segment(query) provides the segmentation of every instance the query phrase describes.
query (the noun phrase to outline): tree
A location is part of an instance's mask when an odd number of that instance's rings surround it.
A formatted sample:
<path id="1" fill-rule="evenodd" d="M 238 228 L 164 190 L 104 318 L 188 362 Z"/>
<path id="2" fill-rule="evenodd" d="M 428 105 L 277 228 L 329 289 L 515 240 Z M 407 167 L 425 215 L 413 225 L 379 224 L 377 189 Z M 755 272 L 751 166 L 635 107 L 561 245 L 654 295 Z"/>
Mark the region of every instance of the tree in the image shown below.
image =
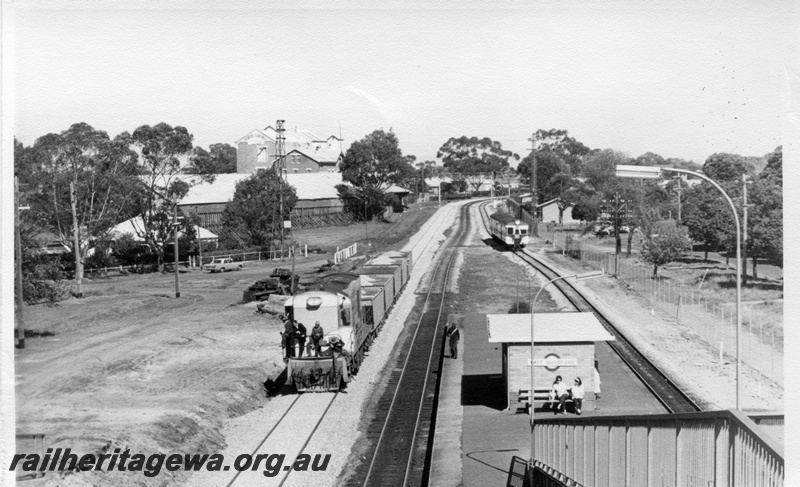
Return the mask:
<path id="1" fill-rule="evenodd" d="M 176 205 L 190 190 L 190 182 L 181 177 L 181 163 L 180 158 L 188 155 L 192 149 L 193 136 L 185 127 L 177 126 L 173 127 L 163 122 L 154 126 L 144 125 L 137 128 L 129 138 L 131 144 L 141 152 L 144 174 L 141 178 L 141 188 L 138 193 L 140 214 L 142 218 L 141 228 L 136 228 L 138 236 L 143 238 L 153 253 L 158 256 L 159 269 L 163 271 L 163 267 L 166 243 L 172 238 L 172 214 Z"/>
<path id="2" fill-rule="evenodd" d="M 742 174 L 748 174 L 748 165 L 743 157 L 735 154 L 723 153 L 715 153 L 707 158 L 703 167 L 703 172 L 710 178 L 724 187 L 724 183 L 735 181 L 741 181 Z"/>
<path id="3" fill-rule="evenodd" d="M 613 193 L 613 186 L 617 184 L 616 171 L 616 165 L 623 164 L 631 164 L 631 159 L 622 152 L 611 149 L 605 149 L 600 151 L 594 152 L 585 158 L 583 169 L 583 174 L 586 178 L 588 183 L 597 191 L 607 193 Z"/>
<path id="4" fill-rule="evenodd" d="M 547 185 L 548 190 L 557 199 L 556 203 L 559 211 L 559 225 L 563 224 L 563 214 L 565 210 L 577 202 L 579 195 L 578 189 L 580 182 L 576 179 L 572 178 L 568 171 L 568 167 L 564 166 L 567 172 L 560 172 L 551 177 Z"/>
<path id="5" fill-rule="evenodd" d="M 226 207 L 221 217 L 222 231 L 226 238 L 233 238 L 243 247 L 255 246 L 265 249 L 269 249 L 273 241 L 279 233 L 284 220 L 288 220 L 289 216 L 297 201 L 296 190 L 281 179 L 273 169 L 263 171 L 259 171 L 250 177 L 238 182 L 232 200 Z M 283 191 L 283 213 L 280 212 L 280 196 Z"/>
<path id="6" fill-rule="evenodd" d="M 578 220 L 586 222 L 596 221 L 600 216 L 602 209 L 602 203 L 603 195 L 588 184 L 582 182 L 573 193 L 575 202 L 571 214 L 572 218 Z"/>
<path id="7" fill-rule="evenodd" d="M 567 130 L 559 129 L 549 129 L 551 130 L 538 129 L 534 134 L 533 138 L 538 158 L 538 151 L 544 151 L 551 152 L 558 155 L 570 168 L 572 174 L 581 174 L 583 158 L 594 151 L 569 135 Z M 526 171 L 530 174 L 530 168 Z"/>
<path id="8" fill-rule="evenodd" d="M 665 166 L 668 167 L 691 170 L 692 171 L 698 172 L 702 170 L 702 166 L 694 161 L 688 161 L 683 159 L 677 158 L 667 158 L 665 161 Z"/>
<path id="9" fill-rule="evenodd" d="M 491 178 L 493 174 L 502 172 L 509 167 L 509 159 L 519 160 L 519 156 L 511 151 L 504 150 L 501 143 L 487 138 L 468 137 L 464 136 L 457 138 L 451 138 L 441 146 L 437 152 L 437 157 L 441 159 L 445 168 L 452 173 L 460 173 L 464 179 L 476 192 L 486 180 Z"/>
<path id="10" fill-rule="evenodd" d="M 391 130 L 387 133 L 382 130 L 377 130 L 360 140 L 353 143 L 347 151 L 341 164 L 342 178 L 356 187 L 361 188 L 383 188 L 389 185 L 401 183 L 413 170 L 408 161 L 402 154 L 397 136 Z"/>
<path id="11" fill-rule="evenodd" d="M 656 166 L 661 167 L 667 165 L 665 159 L 659 155 L 651 152 L 646 152 L 632 161 L 633 165 L 650 166 Z"/>
<path id="12" fill-rule="evenodd" d="M 751 210 L 748 214 L 748 239 L 746 245 L 747 254 L 752 258 L 753 276 L 757 279 L 757 259 L 766 257 L 777 265 L 783 266 L 783 234 L 782 147 L 778 146 L 772 153 L 765 155 L 766 163 L 765 167 L 754 182 L 748 202 L 752 204 Z"/>
<path id="13" fill-rule="evenodd" d="M 83 258 L 89 248 L 96 243 L 105 240 L 112 227 L 135 213 L 135 191 L 138 171 L 136 153 L 131 151 L 123 134 L 111 140 L 105 132 L 97 130 L 85 123 L 77 123 L 59 134 L 51 133 L 37 139 L 29 155 L 29 183 L 37 186 L 29 192 L 28 197 L 33 218 L 58 237 L 61 243 L 71 249 L 76 261 L 76 279 L 81 282 Z"/>
<path id="14" fill-rule="evenodd" d="M 778 146 L 772 153 L 766 155 L 765 158 L 767 162 L 765 167 L 760 175 L 761 178 L 767 178 L 773 180 L 782 186 L 782 146 Z"/>
<path id="15" fill-rule="evenodd" d="M 237 150 L 229 144 L 221 143 L 216 144 L 211 144 L 208 151 L 200 147 L 195 147 L 186 171 L 190 174 L 209 175 L 237 172 Z"/>
<path id="16" fill-rule="evenodd" d="M 654 223 L 646 232 L 646 236 L 642 246 L 641 253 L 643 260 L 653 266 L 653 279 L 657 279 L 658 275 L 658 268 L 667 264 L 678 258 L 689 248 L 690 242 L 687 229 L 684 227 L 678 226 L 674 220 L 663 220 Z"/>
<path id="17" fill-rule="evenodd" d="M 384 194 L 379 188 L 357 188 L 347 185 L 341 184 L 336 186 L 337 191 L 345 206 L 345 211 L 351 215 L 356 219 L 364 221 L 370 220 L 376 215 L 382 214 L 385 207 L 388 201 L 388 195 Z"/>
<path id="18" fill-rule="evenodd" d="M 551 200 L 559 196 L 558 187 L 551 186 L 551 179 L 558 174 L 563 173 L 567 174 L 571 172 L 570 168 L 564 161 L 561 156 L 554 152 L 547 150 L 534 152 L 532 152 L 521 161 L 517 168 L 517 171 L 523 181 L 527 181 L 526 185 L 530 186 L 530 169 L 532 166 L 532 160 L 535 154 L 537 169 L 537 192 L 538 204 Z"/>
<path id="19" fill-rule="evenodd" d="M 733 223 L 729 206 L 717 189 L 709 184 L 701 184 L 684 191 L 683 198 L 681 223 L 687 227 L 690 235 L 693 240 L 703 243 L 705 254 L 704 259 L 707 260 L 709 250 L 718 248 L 726 240 L 726 236 L 734 232 Z"/>

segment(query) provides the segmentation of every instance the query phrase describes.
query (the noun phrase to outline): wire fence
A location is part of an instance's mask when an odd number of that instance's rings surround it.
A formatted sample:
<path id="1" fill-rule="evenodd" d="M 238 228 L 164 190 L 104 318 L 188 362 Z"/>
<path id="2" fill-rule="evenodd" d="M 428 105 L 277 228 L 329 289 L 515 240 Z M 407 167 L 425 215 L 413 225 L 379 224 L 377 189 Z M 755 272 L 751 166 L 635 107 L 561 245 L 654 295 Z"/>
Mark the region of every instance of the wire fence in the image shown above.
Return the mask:
<path id="1" fill-rule="evenodd" d="M 292 249 L 288 247 L 282 250 L 242 252 L 236 253 L 218 254 L 200 257 L 192 256 L 186 260 L 179 261 L 178 266 L 188 269 L 201 267 L 202 265 L 209 264 L 215 259 L 230 258 L 233 262 L 260 261 L 275 261 L 283 259 L 290 258 L 292 254 Z M 122 275 L 134 273 L 146 273 L 157 272 L 159 269 L 157 263 L 147 263 L 125 266 L 116 266 L 97 268 L 88 268 L 84 269 L 84 276 L 94 278 Z M 175 262 L 171 260 L 164 263 L 166 270 L 174 270 Z M 304 246 L 302 251 L 298 251 L 297 256 L 303 256 L 307 257 L 308 252 L 307 246 Z"/>
<path id="2" fill-rule="evenodd" d="M 649 303 L 652 312 L 667 316 L 689 327 L 713 347 L 719 355 L 720 362 L 731 362 L 736 357 L 736 303 L 722 301 L 710 296 L 711 292 L 662 278 L 653 279 L 652 267 L 642 262 L 635 256 L 628 257 L 623 253 L 617 263 L 613 252 L 592 247 L 567 233 L 556 233 L 551 240 L 553 249 L 593 267 L 606 269 L 607 273 L 614 273 L 616 263 L 617 278 Z M 784 336 L 782 313 L 764 312 L 770 307 L 774 307 L 779 301 L 742 302 L 741 360 L 782 386 L 784 382 L 783 365 Z"/>

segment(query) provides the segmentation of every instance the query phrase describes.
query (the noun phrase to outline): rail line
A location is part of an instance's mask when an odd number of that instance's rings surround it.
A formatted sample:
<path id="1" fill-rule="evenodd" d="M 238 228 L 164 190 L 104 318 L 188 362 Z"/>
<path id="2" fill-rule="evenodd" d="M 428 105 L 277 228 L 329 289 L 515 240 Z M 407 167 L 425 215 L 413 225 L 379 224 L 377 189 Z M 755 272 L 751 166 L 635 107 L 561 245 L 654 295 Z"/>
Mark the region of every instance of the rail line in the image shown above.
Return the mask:
<path id="1" fill-rule="evenodd" d="M 264 449 L 269 449 L 265 453 L 280 451 L 286 454 L 286 458 L 295 458 L 303 452 L 322 423 L 331 407 L 339 396 L 338 391 L 326 401 L 319 400 L 326 395 L 316 394 L 298 394 L 252 452 L 251 456 L 255 458 Z M 226 485 L 229 487 L 254 483 L 283 486 L 293 471 L 290 465 L 286 465 L 280 476 L 265 478 L 260 471 L 252 470 L 238 471 Z M 415 253 L 420 249 L 428 247 L 438 233 L 439 224 L 444 218 L 443 212 L 426 229 L 412 249 Z M 425 422 L 427 414 L 424 401 L 420 401 L 415 413 L 414 432 Z M 413 455 L 409 455 L 404 467 L 404 477 L 418 470 Z M 434 360 L 434 347 L 431 346 L 426 369 L 422 377 L 427 378 Z M 415 375 L 416 360 L 408 367 L 410 375 Z M 396 404 L 404 410 L 409 408 L 405 402 L 398 400 Z M 423 400 L 429 393 L 429 387 L 425 387 L 421 390 Z M 416 337 L 421 328 L 424 335 L 426 327 L 421 327 L 422 319 L 417 325 Z M 420 443 L 414 433 L 411 440 L 412 447 Z M 448 274 L 453 260 L 451 255 L 447 269 Z M 438 337 L 438 316 L 437 326 L 432 335 Z M 376 481 L 376 485 L 387 485 L 383 482 Z M 443 301 L 445 292 L 440 294 Z M 435 274 L 441 265 L 440 261 Z M 375 465 L 379 464 L 373 459 Z"/>
<path id="2" fill-rule="evenodd" d="M 429 435 L 433 434 L 435 417 L 435 396 L 437 392 L 439 374 L 431 374 L 435 364 L 440 364 L 443 345 L 441 327 L 446 292 L 457 253 L 455 250 L 469 234 L 468 208 L 477 203 L 473 202 L 464 205 L 461 209 L 461 222 L 457 234 L 451 238 L 444 255 L 433 270 L 433 279 L 425 297 L 424 311 L 417 322 L 413 335 L 402 346 L 399 356 L 404 357 L 402 364 L 391 372 L 386 391 L 378 403 L 375 419 L 368 428 L 367 438 L 374 445 L 369 463 L 364 462 L 356 471 L 355 478 L 350 483 L 362 485 L 425 485 L 430 471 Z"/>
<path id="3" fill-rule="evenodd" d="M 298 394 L 277 421 L 262 439 L 251 454 L 251 458 L 256 458 L 263 448 L 265 448 L 264 454 L 275 453 L 277 442 L 271 442 L 265 447 L 266 441 L 272 438 L 282 443 L 277 450 L 285 454 L 287 459 L 295 459 L 303 452 L 325 417 L 333 404 L 339 396 L 339 391 L 331 395 L 327 403 L 318 401 L 322 395 L 310 394 Z M 243 484 L 275 485 L 282 486 L 292 472 L 291 464 L 284 466 L 282 475 L 278 477 L 265 478 L 260 470 L 247 470 L 237 471 L 233 478 L 227 483 L 227 487 Z M 312 422 L 297 421 L 296 412 L 301 412 L 300 417 L 316 419 Z M 320 415 L 319 411 L 324 406 Z M 312 425 L 310 432 L 307 430 Z M 302 445 L 298 446 L 303 439 Z M 288 430 L 292 434 L 287 434 Z"/>
<path id="4" fill-rule="evenodd" d="M 610 333 L 614 335 L 616 340 L 608 343 L 618 356 L 629 366 L 631 370 L 662 405 L 671 413 L 703 411 L 701 407 L 679 387 L 661 370 L 638 350 L 614 325 L 606 316 L 587 300 L 575 286 L 566 280 L 560 280 L 553 284 L 578 311 L 593 312 L 598 319 Z M 513 252 L 525 262 L 539 271 L 548 280 L 561 276 L 557 271 L 539 259 L 523 250 L 517 250 Z M 481 205 L 481 220 L 488 232 L 487 217 L 485 205 Z"/>

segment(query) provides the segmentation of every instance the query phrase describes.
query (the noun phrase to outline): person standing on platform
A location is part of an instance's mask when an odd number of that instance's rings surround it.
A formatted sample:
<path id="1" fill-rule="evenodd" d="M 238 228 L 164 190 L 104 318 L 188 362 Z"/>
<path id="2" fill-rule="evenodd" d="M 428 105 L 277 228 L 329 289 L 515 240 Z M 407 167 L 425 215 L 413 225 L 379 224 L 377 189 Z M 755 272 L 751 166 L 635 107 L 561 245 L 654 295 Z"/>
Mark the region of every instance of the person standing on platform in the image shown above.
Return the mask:
<path id="1" fill-rule="evenodd" d="M 570 390 L 570 394 L 573 400 L 575 408 L 575 412 L 577 415 L 581 415 L 582 402 L 584 398 L 585 394 L 581 379 L 577 377 L 574 382 L 574 384 Z"/>
<path id="2" fill-rule="evenodd" d="M 601 382 L 599 372 L 599 367 L 598 362 L 599 361 L 595 360 L 594 365 L 594 377 L 595 387 L 594 391 L 596 400 L 600 400 L 601 386 Z"/>
<path id="3" fill-rule="evenodd" d="M 316 321 L 314 326 L 312 329 L 310 337 L 310 341 L 314 349 L 314 353 L 316 357 L 320 357 L 320 350 L 321 342 L 324 336 L 324 331 L 321 326 L 319 321 Z"/>
<path id="4" fill-rule="evenodd" d="M 455 360 L 457 358 L 458 350 L 457 350 L 460 337 L 460 332 L 454 323 L 447 329 L 446 334 L 448 338 L 449 345 L 451 357 Z"/>
<path id="5" fill-rule="evenodd" d="M 567 386 L 563 383 L 561 375 L 558 375 L 555 380 L 550 391 L 550 395 L 554 401 L 558 401 L 558 405 L 556 407 L 555 414 L 561 413 L 566 415 L 566 401 L 569 396 L 569 392 Z"/>

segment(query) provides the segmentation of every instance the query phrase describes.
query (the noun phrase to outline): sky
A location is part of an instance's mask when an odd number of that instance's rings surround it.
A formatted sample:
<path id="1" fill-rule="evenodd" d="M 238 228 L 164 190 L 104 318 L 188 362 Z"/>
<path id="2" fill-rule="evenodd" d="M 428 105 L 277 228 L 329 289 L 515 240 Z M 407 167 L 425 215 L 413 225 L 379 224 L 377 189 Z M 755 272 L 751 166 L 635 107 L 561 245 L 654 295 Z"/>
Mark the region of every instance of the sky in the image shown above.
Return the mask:
<path id="1" fill-rule="evenodd" d="M 309 130 L 322 137 L 342 134 L 346 146 L 379 128 L 396 132 L 403 152 L 429 161 L 449 138 L 463 136 L 490 137 L 524 157 L 530 152 L 530 135 L 538 129 L 561 128 L 591 148 L 614 148 L 634 157 L 647 152 L 701 162 L 717 151 L 760 157 L 781 144 L 782 128 L 789 106 L 789 37 L 799 27 L 797 2 L 687 2 L 507 2 L 388 2 L 377 7 L 369 2 L 133 2 L 134 8 L 122 2 L 6 1 L 3 12 L 12 31 L 5 38 L 12 83 L 13 134 L 27 146 L 44 134 L 66 130 L 72 123 L 85 122 L 112 135 L 161 122 L 184 126 L 194 135 L 195 146 L 234 142 L 252 130 L 286 120 L 286 126 Z"/>

